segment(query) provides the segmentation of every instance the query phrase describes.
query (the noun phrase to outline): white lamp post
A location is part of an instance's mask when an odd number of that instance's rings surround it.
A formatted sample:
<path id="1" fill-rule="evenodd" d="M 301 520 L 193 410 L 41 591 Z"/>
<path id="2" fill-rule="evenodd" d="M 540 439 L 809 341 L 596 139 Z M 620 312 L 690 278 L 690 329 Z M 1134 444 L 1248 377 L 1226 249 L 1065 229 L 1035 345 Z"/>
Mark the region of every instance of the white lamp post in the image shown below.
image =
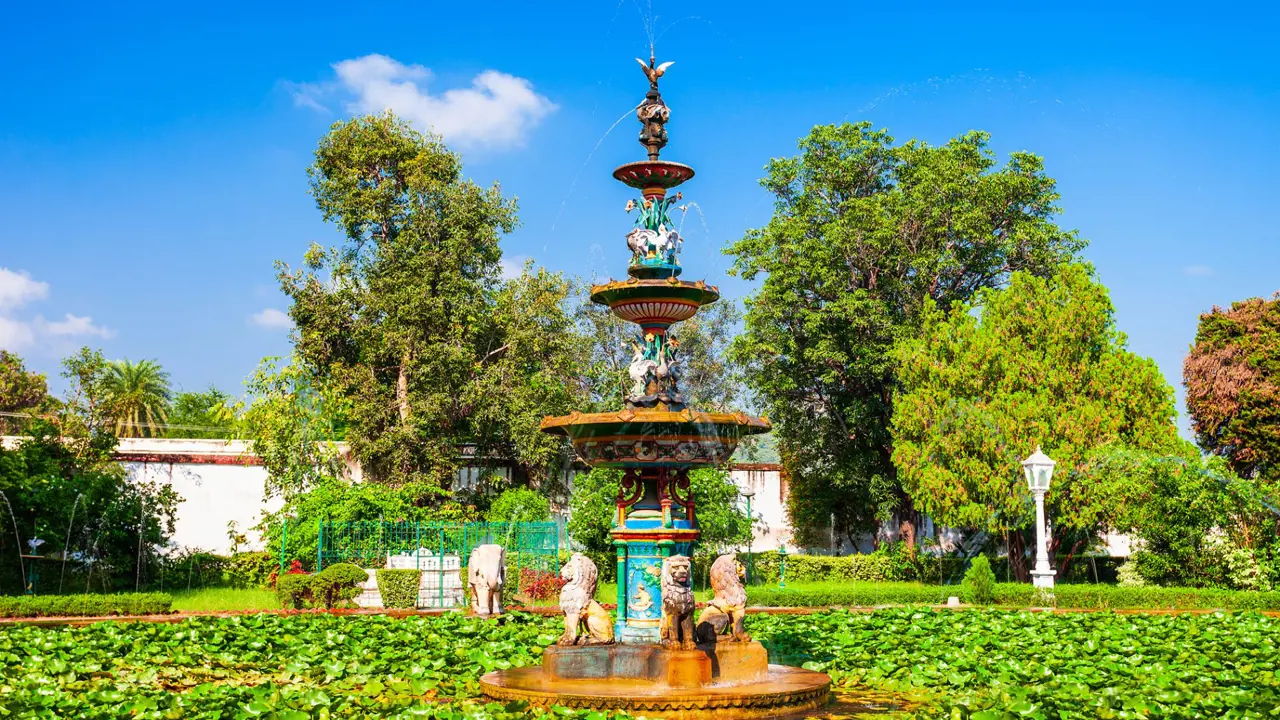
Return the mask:
<path id="1" fill-rule="evenodd" d="M 752 579 L 753 557 L 752 551 L 754 531 L 754 518 L 752 514 L 752 500 L 755 494 L 755 490 L 748 486 L 747 488 L 740 490 L 740 494 L 746 498 L 747 513 L 749 521 L 748 554 L 748 561 L 746 571 L 746 580 L 749 585 Z"/>
<path id="2" fill-rule="evenodd" d="M 1036 451 L 1022 462 L 1029 488 L 1034 496 L 1036 511 L 1036 526 L 1037 554 L 1035 567 L 1032 571 L 1033 585 L 1038 588 L 1053 589 L 1055 572 L 1051 569 L 1048 556 L 1044 504 L 1044 496 L 1049 488 L 1054 467 L 1056 463 L 1046 455 L 1037 447 Z"/>

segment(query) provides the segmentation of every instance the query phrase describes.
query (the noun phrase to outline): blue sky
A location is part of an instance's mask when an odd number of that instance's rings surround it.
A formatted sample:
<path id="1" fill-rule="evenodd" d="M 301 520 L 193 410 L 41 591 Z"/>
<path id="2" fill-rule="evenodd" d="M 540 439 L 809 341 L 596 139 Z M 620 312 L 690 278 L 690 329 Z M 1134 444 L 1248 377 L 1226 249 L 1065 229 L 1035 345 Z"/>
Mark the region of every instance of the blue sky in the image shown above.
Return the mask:
<path id="1" fill-rule="evenodd" d="M 676 60 L 662 87 L 673 112 L 666 158 L 694 165 L 699 175 L 684 188 L 706 219 L 691 215 L 684 227 L 686 276 L 719 282 L 729 296 L 741 297 L 751 287 L 725 276 L 724 245 L 767 220 L 772 206 L 756 183 L 768 158 L 794 153 L 795 143 L 813 124 L 866 119 L 904 139 L 938 143 L 970 129 L 987 130 L 1002 160 L 1013 149 L 1042 154 L 1063 195 L 1061 223 L 1091 241 L 1086 254 L 1112 291 L 1119 322 L 1137 352 L 1155 358 L 1175 386 L 1200 311 L 1280 289 L 1280 227 L 1275 218 L 1280 145 L 1280 63 L 1274 48 L 1278 12 L 1270 7 L 1078 4 L 1056 8 L 1011 4 L 885 4 L 796 1 L 785 3 L 613 0 L 591 3 L 271 3 L 63 5 L 24 3 L 10 7 L 0 57 L 7 72 L 0 110 L 0 310 L 0 345 L 16 348 L 36 368 L 56 375 L 58 358 L 83 342 L 102 347 L 109 357 L 157 358 L 183 389 L 217 385 L 234 393 L 261 357 L 288 352 L 287 331 L 271 321 L 286 307 L 274 280 L 273 260 L 297 262 L 310 241 L 336 241 L 307 196 L 305 170 L 317 140 L 332 121 L 388 102 L 408 116 L 437 125 L 464 154 L 468 175 L 519 197 L 522 226 L 503 242 L 506 254 L 578 275 L 623 275 L 628 189 L 609 178 L 612 167 L 643 156 L 629 112 L 647 88 L 632 58 L 647 53 L 650 24 L 660 60 Z"/>

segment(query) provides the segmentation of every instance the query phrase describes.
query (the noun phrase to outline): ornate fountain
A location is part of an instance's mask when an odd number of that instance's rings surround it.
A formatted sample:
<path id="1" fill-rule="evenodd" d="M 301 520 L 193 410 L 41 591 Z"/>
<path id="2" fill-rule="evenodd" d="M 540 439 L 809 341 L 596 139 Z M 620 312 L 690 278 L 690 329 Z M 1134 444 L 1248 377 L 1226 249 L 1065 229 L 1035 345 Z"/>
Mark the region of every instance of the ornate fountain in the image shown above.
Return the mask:
<path id="1" fill-rule="evenodd" d="M 624 407 L 616 411 L 543 418 L 542 430 L 567 436 L 578 454 L 590 466 L 622 469 L 611 534 L 616 552 L 618 586 L 616 619 L 610 624 L 607 613 L 594 599 L 597 569 L 589 558 L 576 554 L 562 571 L 561 607 L 566 612 L 566 631 L 559 644 L 545 650 L 543 665 L 488 673 L 480 680 L 485 694 L 497 699 L 527 701 L 534 705 L 626 710 L 652 717 L 771 717 L 822 705 L 830 693 L 830 679 L 824 674 L 768 664 L 766 648 L 749 638 L 741 625 L 747 599 L 741 585 L 741 568 L 732 554 L 716 559 L 710 571 L 716 596 L 696 617 L 690 582 L 693 552 L 699 533 L 689 470 L 728 462 L 742 437 L 770 431 L 768 420 L 739 413 L 707 413 L 688 406 L 680 389 L 681 359 L 672 327 L 720 298 L 716 286 L 679 279 L 682 240 L 670 214 L 683 197 L 672 190 L 695 176 L 692 167 L 658 158 L 667 141 L 668 110 L 657 84 L 672 63 L 656 64 L 652 55 L 648 63 L 638 59 L 649 81 L 649 90 L 636 112 L 649 159 L 623 165 L 612 172 L 615 178 L 640 192 L 640 198 L 627 201 L 626 212 L 637 214 L 625 241 L 632 254 L 626 279 L 592 287 L 591 299 L 638 326 L 629 373 L 632 382 Z"/>

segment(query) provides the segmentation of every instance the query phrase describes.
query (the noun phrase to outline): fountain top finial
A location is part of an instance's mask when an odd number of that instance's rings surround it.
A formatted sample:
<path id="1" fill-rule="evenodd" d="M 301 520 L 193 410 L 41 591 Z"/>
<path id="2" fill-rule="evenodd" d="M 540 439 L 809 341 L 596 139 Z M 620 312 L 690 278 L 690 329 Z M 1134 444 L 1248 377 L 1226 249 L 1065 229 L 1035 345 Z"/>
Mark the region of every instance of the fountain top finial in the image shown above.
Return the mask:
<path id="1" fill-rule="evenodd" d="M 646 63 L 639 58 L 635 58 L 649 81 L 650 86 L 644 101 L 637 108 L 637 116 L 642 125 L 639 142 L 647 148 L 649 161 L 658 161 L 660 151 L 668 143 L 665 125 L 670 116 L 670 111 L 661 97 L 658 85 L 659 80 L 674 62 L 670 61 L 658 65 L 651 49 L 650 61 Z"/>

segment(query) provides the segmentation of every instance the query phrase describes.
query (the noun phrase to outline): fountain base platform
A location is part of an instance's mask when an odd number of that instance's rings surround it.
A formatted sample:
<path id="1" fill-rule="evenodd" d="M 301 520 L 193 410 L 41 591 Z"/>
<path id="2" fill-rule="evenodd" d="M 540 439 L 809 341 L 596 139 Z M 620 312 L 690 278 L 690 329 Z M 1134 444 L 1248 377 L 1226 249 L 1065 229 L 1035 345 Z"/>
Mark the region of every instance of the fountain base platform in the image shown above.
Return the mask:
<path id="1" fill-rule="evenodd" d="M 483 694 L 501 701 L 521 700 L 538 707 L 558 705 L 576 709 L 622 710 L 654 718 L 763 718 L 821 707 L 829 702 L 831 682 L 826 674 L 795 668 L 768 664 L 765 648 L 757 642 L 700 645 L 694 650 L 677 650 L 649 644 L 548 647 L 542 665 L 492 672 L 480 678 Z"/>

